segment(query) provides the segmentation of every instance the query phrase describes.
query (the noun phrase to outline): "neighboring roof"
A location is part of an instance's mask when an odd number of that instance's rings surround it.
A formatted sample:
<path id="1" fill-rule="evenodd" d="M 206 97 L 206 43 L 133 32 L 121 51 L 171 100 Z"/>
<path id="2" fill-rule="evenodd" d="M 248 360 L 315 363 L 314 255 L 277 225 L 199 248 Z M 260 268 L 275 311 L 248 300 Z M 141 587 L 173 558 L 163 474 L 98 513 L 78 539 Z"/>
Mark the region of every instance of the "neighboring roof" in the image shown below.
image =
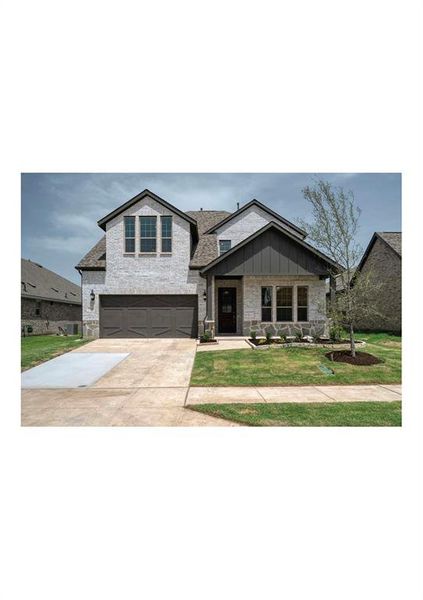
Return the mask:
<path id="1" fill-rule="evenodd" d="M 231 213 L 223 211 L 202 210 L 204 211 L 188 211 L 187 214 L 194 219 L 197 223 L 199 239 L 190 263 L 190 268 L 200 268 L 208 264 L 218 256 L 218 251 L 217 238 L 216 234 L 205 234 L 206 231 L 228 217 Z"/>
<path id="2" fill-rule="evenodd" d="M 87 254 L 83 257 L 79 263 L 75 268 L 79 270 L 106 270 L 106 236 L 104 235 Z"/>
<path id="3" fill-rule="evenodd" d="M 402 232 L 375 232 L 372 237 L 369 243 L 357 268 L 357 270 L 361 270 L 368 257 L 368 256 L 374 245 L 377 239 L 379 239 L 383 242 L 401 259 L 401 250 Z"/>
<path id="4" fill-rule="evenodd" d="M 21 296 L 26 298 L 50 300 L 73 304 L 81 304 L 81 288 L 77 285 L 37 263 L 25 259 L 21 259 Z"/>
<path id="5" fill-rule="evenodd" d="M 147 196 L 148 196 L 169 210 L 173 212 L 190 223 L 191 225 L 195 226 L 195 221 L 190 216 L 147 189 L 145 189 L 140 193 L 98 221 L 98 225 L 104 230 L 106 230 L 106 225 L 109 221 Z"/>
<path id="6" fill-rule="evenodd" d="M 306 232 L 300 228 L 266 206 L 257 200 L 254 199 L 249 202 L 233 213 L 228 215 L 224 220 L 211 226 L 210 229 L 206 230 L 205 233 L 213 233 L 219 228 L 251 207 L 256 206 L 270 215 L 275 219 L 283 223 L 298 233 L 301 237 L 306 237 Z"/>
<path id="7" fill-rule="evenodd" d="M 259 230 L 239 243 L 235 246 L 208 264 L 202 269 L 202 273 L 206 272 L 236 252 L 241 248 L 263 234 L 270 229 L 275 229 L 280 233 L 284 235 L 325 262 L 329 266 L 339 271 L 342 267 L 330 258 L 298 237 L 292 234 L 275 222 L 271 221 Z"/>

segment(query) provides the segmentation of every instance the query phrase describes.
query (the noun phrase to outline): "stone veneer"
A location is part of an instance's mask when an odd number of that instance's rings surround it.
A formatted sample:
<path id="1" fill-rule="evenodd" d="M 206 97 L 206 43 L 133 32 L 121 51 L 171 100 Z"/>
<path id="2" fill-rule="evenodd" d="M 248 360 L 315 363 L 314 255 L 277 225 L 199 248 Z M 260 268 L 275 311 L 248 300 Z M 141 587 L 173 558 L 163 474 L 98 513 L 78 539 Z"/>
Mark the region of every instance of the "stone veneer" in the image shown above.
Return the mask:
<path id="1" fill-rule="evenodd" d="M 325 281 L 313 276 L 296 277 L 250 276 L 245 276 L 243 286 L 244 309 L 243 334 L 250 335 L 251 330 L 257 331 L 257 335 L 265 335 L 268 331 L 277 336 L 280 330 L 285 335 L 294 335 L 298 334 L 315 336 L 326 335 L 328 331 L 327 320 L 325 313 L 326 299 L 326 285 Z M 309 291 L 308 300 L 308 322 L 302 322 L 294 321 L 289 323 L 276 321 L 276 286 L 294 286 L 293 303 L 293 313 L 295 318 L 297 307 L 296 286 L 307 286 Z M 261 322 L 261 290 L 262 286 L 273 286 L 272 322 Z"/>

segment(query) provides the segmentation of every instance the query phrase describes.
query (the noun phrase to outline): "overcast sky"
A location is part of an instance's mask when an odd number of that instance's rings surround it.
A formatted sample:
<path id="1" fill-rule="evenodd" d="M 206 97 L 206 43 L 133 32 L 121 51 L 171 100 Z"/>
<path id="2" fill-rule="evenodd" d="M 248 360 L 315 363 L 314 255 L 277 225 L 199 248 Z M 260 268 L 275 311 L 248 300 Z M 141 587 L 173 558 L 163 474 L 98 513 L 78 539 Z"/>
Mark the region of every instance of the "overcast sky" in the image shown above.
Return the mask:
<path id="1" fill-rule="evenodd" d="M 235 211 L 237 202 L 241 205 L 255 198 L 293 222 L 300 218 L 308 219 L 308 205 L 300 192 L 304 186 L 312 184 L 315 174 L 94 174 L 43 174 L 22 174 L 22 257 L 31 259 L 79 284 L 81 279 L 74 267 L 82 257 L 100 238 L 103 232 L 97 225 L 98 220 L 145 188 L 149 189 L 184 211 L 203 209 Z M 365 249 L 374 231 L 401 231 L 401 174 L 319 174 L 318 176 L 354 192 L 356 201 L 362 210 L 359 242 Z"/>

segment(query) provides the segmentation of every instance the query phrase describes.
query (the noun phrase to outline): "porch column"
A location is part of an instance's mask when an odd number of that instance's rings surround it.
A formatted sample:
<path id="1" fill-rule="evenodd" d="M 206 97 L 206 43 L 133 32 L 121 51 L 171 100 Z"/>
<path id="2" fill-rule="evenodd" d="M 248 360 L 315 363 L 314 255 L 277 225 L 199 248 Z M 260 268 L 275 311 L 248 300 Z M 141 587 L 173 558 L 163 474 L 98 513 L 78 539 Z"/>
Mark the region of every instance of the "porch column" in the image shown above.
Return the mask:
<path id="1" fill-rule="evenodd" d="M 206 317 L 204 321 L 204 332 L 208 331 L 214 339 L 215 334 L 214 309 L 213 286 L 213 276 L 208 274 L 207 273 L 206 280 Z"/>
<path id="2" fill-rule="evenodd" d="M 214 321 L 214 316 L 213 281 L 213 276 L 207 273 L 206 292 L 206 316 L 209 321 Z"/>

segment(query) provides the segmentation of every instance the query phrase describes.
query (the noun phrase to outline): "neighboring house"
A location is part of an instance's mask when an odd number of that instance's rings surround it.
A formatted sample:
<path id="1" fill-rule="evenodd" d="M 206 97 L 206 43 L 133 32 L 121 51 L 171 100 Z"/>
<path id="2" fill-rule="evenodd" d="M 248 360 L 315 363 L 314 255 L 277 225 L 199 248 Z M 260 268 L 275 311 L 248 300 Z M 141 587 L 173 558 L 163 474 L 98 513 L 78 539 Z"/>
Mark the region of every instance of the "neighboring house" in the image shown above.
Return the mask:
<path id="1" fill-rule="evenodd" d="M 305 232 L 256 200 L 247 203 L 235 212 L 202 210 L 183 212 L 148 190 L 145 190 L 97 222 L 106 234 L 76 266 L 82 277 L 83 325 L 84 335 L 95 337 L 195 337 L 207 328 L 219 334 L 249 335 L 251 328 L 262 334 L 267 330 L 274 332 L 323 334 L 326 327 L 325 303 L 326 283 L 330 269 L 339 268 L 336 264 L 305 241 Z"/>
<path id="2" fill-rule="evenodd" d="M 27 333 L 30 326 L 33 334 L 45 334 L 58 333 L 60 327 L 71 333 L 80 333 L 82 316 L 81 295 L 80 287 L 37 263 L 21 258 L 21 321 L 22 333 Z"/>
<path id="3" fill-rule="evenodd" d="M 378 292 L 373 300 L 375 306 L 380 315 L 367 319 L 359 321 L 356 326 L 361 329 L 382 331 L 401 332 L 401 232 L 375 232 L 357 268 L 363 275 L 367 273 L 383 286 Z"/>

